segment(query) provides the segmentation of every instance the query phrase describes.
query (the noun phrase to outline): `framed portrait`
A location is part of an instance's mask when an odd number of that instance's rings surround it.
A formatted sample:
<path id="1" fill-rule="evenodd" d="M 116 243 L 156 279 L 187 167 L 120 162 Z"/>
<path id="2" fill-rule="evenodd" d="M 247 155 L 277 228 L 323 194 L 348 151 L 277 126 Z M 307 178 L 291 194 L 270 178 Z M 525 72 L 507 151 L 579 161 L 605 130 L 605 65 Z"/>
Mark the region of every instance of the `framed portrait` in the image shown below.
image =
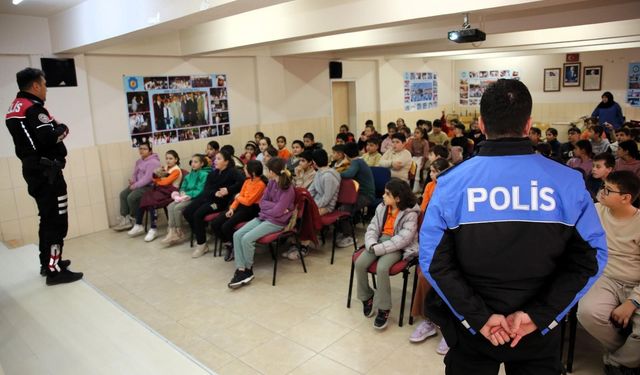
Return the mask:
<path id="1" fill-rule="evenodd" d="M 544 83 L 543 92 L 555 92 L 560 91 L 561 68 L 548 68 L 544 70 Z"/>
<path id="2" fill-rule="evenodd" d="M 601 91 L 602 73 L 602 66 L 585 66 L 583 74 L 583 91 Z"/>
<path id="3" fill-rule="evenodd" d="M 563 87 L 580 87 L 580 81 L 581 63 L 564 63 L 563 66 Z"/>

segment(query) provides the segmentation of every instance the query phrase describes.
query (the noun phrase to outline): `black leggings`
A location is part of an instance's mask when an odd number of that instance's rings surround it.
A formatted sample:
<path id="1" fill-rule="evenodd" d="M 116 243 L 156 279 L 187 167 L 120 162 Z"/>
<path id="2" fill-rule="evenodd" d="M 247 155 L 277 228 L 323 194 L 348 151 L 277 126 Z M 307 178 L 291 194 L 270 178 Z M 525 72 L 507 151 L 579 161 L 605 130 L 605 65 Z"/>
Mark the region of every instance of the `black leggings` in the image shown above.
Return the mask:
<path id="1" fill-rule="evenodd" d="M 215 212 L 226 211 L 228 205 L 226 201 L 215 200 L 215 202 L 211 202 L 207 197 L 198 197 L 191 202 L 183 211 L 183 215 L 190 225 L 192 231 L 196 238 L 198 244 L 204 244 L 206 241 L 206 227 L 205 216 Z M 217 206 L 215 210 L 211 207 L 212 203 L 216 203 Z"/>
<path id="2" fill-rule="evenodd" d="M 227 218 L 226 215 L 222 214 L 212 221 L 212 230 L 215 235 L 224 242 L 231 242 L 235 231 L 233 227 L 242 222 L 247 222 L 258 216 L 259 212 L 259 205 L 255 204 L 251 206 L 247 206 L 240 204 L 235 211 L 231 218 Z"/>

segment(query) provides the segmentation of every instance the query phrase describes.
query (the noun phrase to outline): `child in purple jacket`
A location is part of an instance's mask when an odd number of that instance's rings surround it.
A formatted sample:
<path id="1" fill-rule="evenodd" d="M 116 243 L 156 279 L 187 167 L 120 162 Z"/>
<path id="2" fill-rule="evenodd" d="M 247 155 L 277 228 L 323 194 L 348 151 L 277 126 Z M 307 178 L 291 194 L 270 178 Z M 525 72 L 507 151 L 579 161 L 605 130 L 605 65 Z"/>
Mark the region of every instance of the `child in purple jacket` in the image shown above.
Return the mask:
<path id="1" fill-rule="evenodd" d="M 267 175 L 269 182 L 259 204 L 260 212 L 258 217 L 250 221 L 233 234 L 233 244 L 235 261 L 237 268 L 233 277 L 227 287 L 234 289 L 241 287 L 251 282 L 254 277 L 252 269 L 254 260 L 255 246 L 257 240 L 266 235 L 280 231 L 288 224 L 295 208 L 295 193 L 290 172 L 285 167 L 285 160 L 276 157 L 269 160 L 266 165 L 268 171 Z"/>

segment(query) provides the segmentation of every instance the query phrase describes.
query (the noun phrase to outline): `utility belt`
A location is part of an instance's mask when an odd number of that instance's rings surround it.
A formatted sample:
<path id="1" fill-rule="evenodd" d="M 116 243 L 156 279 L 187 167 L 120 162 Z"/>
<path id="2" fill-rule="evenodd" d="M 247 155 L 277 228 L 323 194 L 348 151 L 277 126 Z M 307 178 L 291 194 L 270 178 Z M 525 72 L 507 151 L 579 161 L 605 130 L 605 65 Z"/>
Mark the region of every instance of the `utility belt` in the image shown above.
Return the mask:
<path id="1" fill-rule="evenodd" d="M 46 178 L 47 176 L 48 182 L 50 185 L 54 184 L 56 178 L 62 175 L 62 170 L 65 166 L 65 162 L 62 162 L 55 159 L 50 159 L 45 157 L 41 157 L 39 161 L 39 165 L 43 168 L 43 173 Z"/>

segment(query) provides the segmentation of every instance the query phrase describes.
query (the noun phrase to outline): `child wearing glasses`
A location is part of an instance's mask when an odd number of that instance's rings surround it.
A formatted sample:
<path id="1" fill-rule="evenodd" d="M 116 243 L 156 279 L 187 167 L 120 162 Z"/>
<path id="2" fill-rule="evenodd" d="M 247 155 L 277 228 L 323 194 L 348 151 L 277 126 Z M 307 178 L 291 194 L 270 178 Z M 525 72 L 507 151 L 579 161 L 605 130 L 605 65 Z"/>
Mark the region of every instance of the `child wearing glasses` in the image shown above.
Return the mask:
<path id="1" fill-rule="evenodd" d="M 585 329 L 604 346 L 606 352 L 604 358 L 604 374 L 640 374 L 640 229 L 640 210 L 631 204 L 640 196 L 640 178 L 630 171 L 617 171 L 608 174 L 603 188 L 598 195 L 597 212 L 606 233 L 608 252 L 608 262 L 603 274 L 579 303 L 578 318 Z"/>

